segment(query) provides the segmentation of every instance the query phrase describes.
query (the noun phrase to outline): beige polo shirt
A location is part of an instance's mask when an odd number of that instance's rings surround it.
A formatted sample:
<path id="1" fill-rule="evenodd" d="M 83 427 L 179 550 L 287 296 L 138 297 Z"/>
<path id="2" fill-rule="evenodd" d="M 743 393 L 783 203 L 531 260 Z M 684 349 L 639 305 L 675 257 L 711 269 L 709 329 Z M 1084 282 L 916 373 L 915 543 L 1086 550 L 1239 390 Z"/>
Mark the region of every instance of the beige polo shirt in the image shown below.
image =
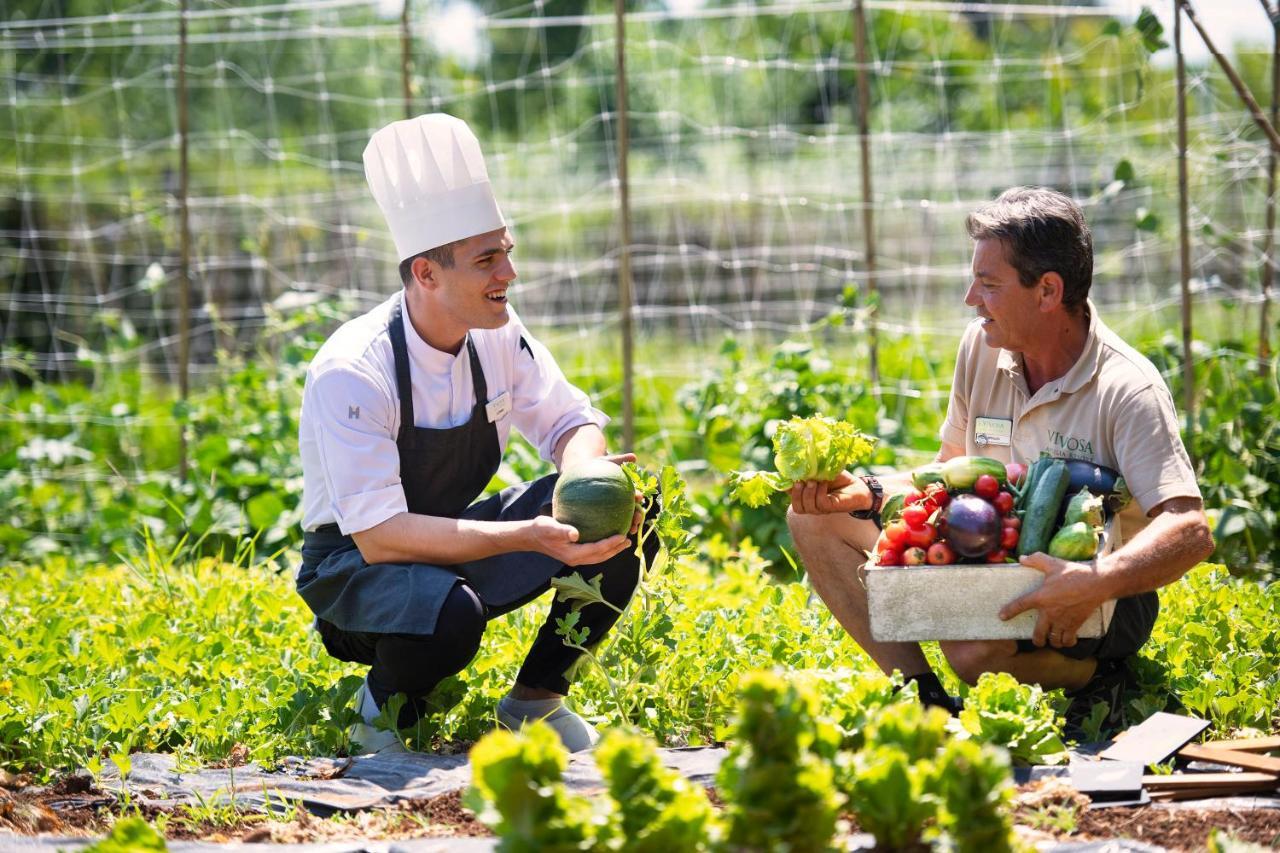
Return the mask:
<path id="1" fill-rule="evenodd" d="M 986 346 L 979 319 L 968 326 L 960 344 L 946 420 L 939 434 L 944 442 L 965 448 L 965 453 L 1027 464 L 1046 452 L 1056 457 L 1085 460 L 1120 471 L 1135 499 L 1119 516 L 1115 531 L 1118 546 L 1146 525 L 1149 510 L 1173 497 L 1201 496 L 1180 435 L 1172 396 L 1155 366 L 1111 331 L 1099 319 L 1091 302 L 1089 333 L 1084 353 L 1063 377 L 1045 384 L 1032 396 L 1028 390 L 1020 354 Z"/>

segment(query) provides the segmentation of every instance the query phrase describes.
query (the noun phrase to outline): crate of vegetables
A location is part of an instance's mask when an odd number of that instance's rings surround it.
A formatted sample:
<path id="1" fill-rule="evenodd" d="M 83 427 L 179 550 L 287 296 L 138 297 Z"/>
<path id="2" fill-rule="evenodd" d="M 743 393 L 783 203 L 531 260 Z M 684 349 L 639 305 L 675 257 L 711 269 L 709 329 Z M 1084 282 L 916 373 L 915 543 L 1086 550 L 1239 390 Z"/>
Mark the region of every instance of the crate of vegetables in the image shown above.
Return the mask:
<path id="1" fill-rule="evenodd" d="M 1041 571 L 1017 563 L 1020 555 L 1041 551 L 1065 559 L 1092 564 L 1110 549 L 1111 518 L 1128 497 L 1123 481 L 1111 470 L 1087 463 L 1042 457 L 1027 468 L 984 457 L 966 456 L 924 466 L 912 472 L 912 490 L 888 499 L 881 516 L 884 528 L 865 569 L 872 636 L 879 641 L 1030 639 L 1038 614 L 1030 610 L 1006 622 L 997 615 L 1004 605 L 1035 589 L 1044 581 Z M 1084 623 L 1077 635 L 1083 638 L 1101 636 L 1108 627 L 1115 602 L 1106 602 Z"/>

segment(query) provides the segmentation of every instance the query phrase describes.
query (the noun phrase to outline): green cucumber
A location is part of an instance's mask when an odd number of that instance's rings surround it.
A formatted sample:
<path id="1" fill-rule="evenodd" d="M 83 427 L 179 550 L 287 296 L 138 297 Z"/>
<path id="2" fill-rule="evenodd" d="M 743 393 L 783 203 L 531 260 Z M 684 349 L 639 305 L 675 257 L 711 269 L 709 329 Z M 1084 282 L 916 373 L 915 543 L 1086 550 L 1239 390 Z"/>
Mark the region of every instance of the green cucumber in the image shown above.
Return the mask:
<path id="1" fill-rule="evenodd" d="M 950 459 L 942 464 L 941 473 L 948 487 L 957 490 L 970 490 L 981 475 L 988 474 L 994 477 L 1002 486 L 1008 481 L 1005 463 L 989 457 L 973 456 L 958 456 Z"/>
<path id="2" fill-rule="evenodd" d="M 914 469 L 911 474 L 913 485 L 916 489 L 922 491 L 929 485 L 936 482 L 945 484 L 945 479 L 943 475 L 943 462 L 932 462 Z"/>
<path id="3" fill-rule="evenodd" d="M 1065 462 L 1053 459 L 1044 469 L 1028 494 L 1018 547 L 1018 556 L 1046 551 L 1053 534 L 1056 520 L 1070 480 L 1070 475 Z"/>

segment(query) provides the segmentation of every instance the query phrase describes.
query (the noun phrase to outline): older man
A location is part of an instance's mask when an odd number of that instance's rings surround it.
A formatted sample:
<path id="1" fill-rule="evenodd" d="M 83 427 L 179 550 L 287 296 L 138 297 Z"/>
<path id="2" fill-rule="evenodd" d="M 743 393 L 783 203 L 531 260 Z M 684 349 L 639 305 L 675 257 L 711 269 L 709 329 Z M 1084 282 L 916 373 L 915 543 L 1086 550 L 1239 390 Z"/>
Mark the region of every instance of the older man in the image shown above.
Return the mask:
<path id="1" fill-rule="evenodd" d="M 1089 298 L 1093 263 L 1092 239 L 1080 208 L 1070 198 L 1049 189 L 1017 187 L 969 214 L 966 225 L 974 244 L 971 281 L 964 302 L 977 312 L 960 345 L 938 461 L 966 454 L 1027 463 L 1043 454 L 1082 459 L 1119 470 L 1135 499 L 1118 517 L 1115 550 L 1093 567 L 1036 553 L 1021 559 L 1046 575 L 1040 589 L 1003 608 L 1002 619 L 1035 607 L 1040 614 L 1031 640 L 943 642 L 940 649 L 959 677 L 971 684 L 984 672 L 1005 672 L 1048 688 L 1065 688 L 1079 699 L 1106 698 L 1115 713 L 1127 670 L 1124 662 L 1149 638 L 1158 610 L 1157 589 L 1176 580 L 1212 552 L 1213 545 L 1195 478 L 1180 438 L 1171 395 L 1155 367 L 1103 324 Z M 788 522 L 815 589 L 848 632 L 885 672 L 897 670 L 918 683 L 922 701 L 948 708 L 951 704 L 917 643 L 880 643 L 871 638 L 861 567 L 877 536 L 876 509 L 883 491 L 877 480 L 844 474 L 832 483 L 807 482 L 795 485 Z M 1109 629 L 1102 638 L 1081 640 L 1076 633 L 1089 614 L 1110 598 L 1119 600 Z"/>

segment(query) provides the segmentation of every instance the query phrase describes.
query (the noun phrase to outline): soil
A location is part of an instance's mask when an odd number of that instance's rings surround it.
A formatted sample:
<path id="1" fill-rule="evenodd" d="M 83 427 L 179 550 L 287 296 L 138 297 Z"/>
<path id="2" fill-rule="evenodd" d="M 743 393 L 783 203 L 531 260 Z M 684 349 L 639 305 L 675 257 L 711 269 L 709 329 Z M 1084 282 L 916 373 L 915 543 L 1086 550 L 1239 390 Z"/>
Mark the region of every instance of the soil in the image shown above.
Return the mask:
<path id="1" fill-rule="evenodd" d="M 1271 847 L 1280 842 L 1280 810 L 1210 810 L 1162 805 L 1133 808 L 1086 809 L 1087 799 L 1063 785 L 1036 783 L 1019 787 L 1014 807 L 1020 835 L 1027 841 L 1056 840 L 1082 842 L 1126 838 L 1175 851 L 1203 851 L 1213 830 L 1222 830 L 1240 840 Z M 461 802 L 461 793 L 455 792 L 424 801 L 403 803 L 397 808 L 366 811 L 323 820 L 300 809 L 286 818 L 253 813 L 224 815 L 219 822 L 196 821 L 182 808 L 170 810 L 143 809 L 143 816 L 154 823 L 160 821 L 169 840 L 197 840 L 216 843 L 299 843 L 362 839 L 399 839 L 429 837 L 483 837 L 492 835 Z M 106 835 L 119 810 L 115 796 L 95 788 L 87 776 L 68 776 L 47 787 L 0 788 L 0 829 L 23 835 L 44 834 L 79 837 Z M 718 808 L 721 804 L 714 790 L 708 791 Z"/>

